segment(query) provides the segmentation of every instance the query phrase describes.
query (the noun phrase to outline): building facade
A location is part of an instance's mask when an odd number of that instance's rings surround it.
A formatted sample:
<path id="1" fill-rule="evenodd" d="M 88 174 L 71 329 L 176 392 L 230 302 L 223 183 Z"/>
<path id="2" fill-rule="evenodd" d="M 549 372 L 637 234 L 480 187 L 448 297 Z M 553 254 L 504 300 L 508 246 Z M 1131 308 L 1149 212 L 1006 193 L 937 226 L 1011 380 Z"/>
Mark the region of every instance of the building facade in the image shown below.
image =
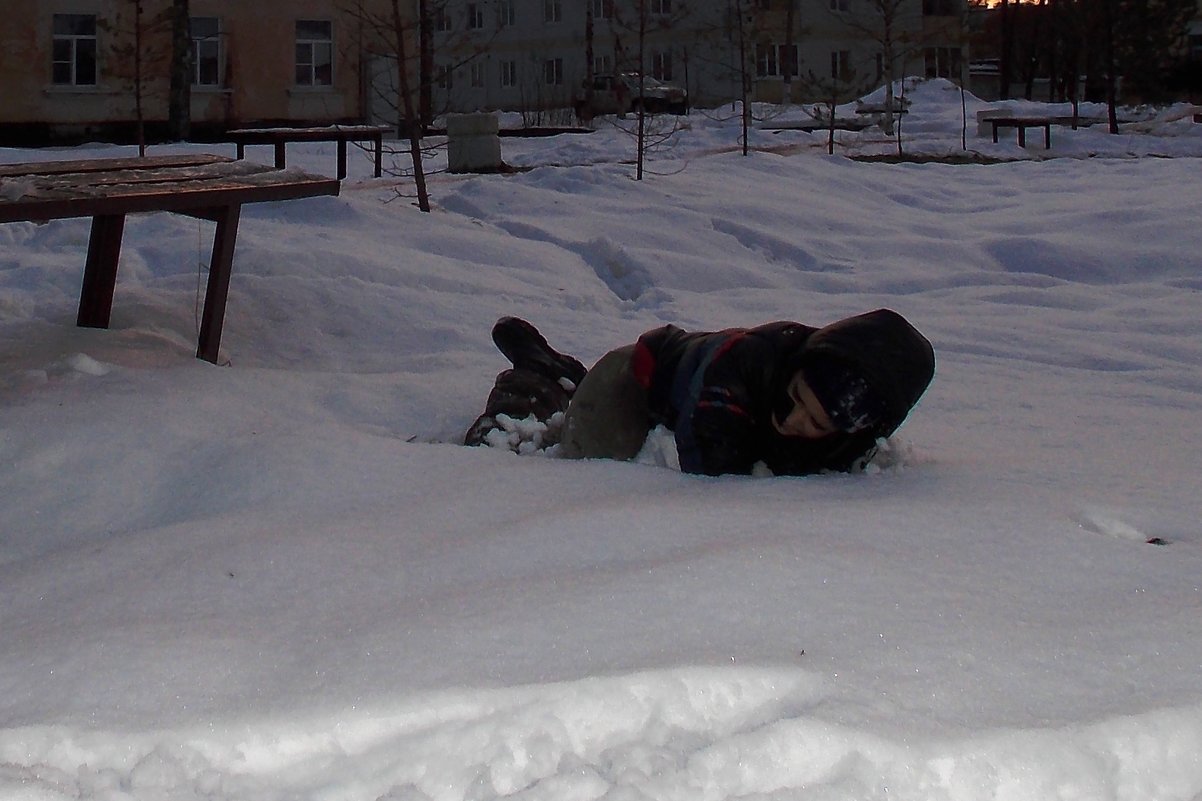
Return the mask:
<path id="1" fill-rule="evenodd" d="M 0 28 L 0 142 L 38 143 L 56 138 L 128 138 L 139 114 L 153 133 L 167 122 L 172 51 L 171 0 L 3 0 L 5 22 Z M 248 125 L 358 121 L 364 116 L 360 52 L 363 47 L 361 21 L 338 0 L 190 0 L 190 106 L 192 129 L 200 135 Z"/>
<path id="2" fill-rule="evenodd" d="M 435 7 L 435 106 L 450 111 L 555 109 L 569 107 L 580 86 L 594 73 L 637 71 L 687 87 L 695 105 L 715 106 L 741 97 L 745 80 L 752 98 L 767 101 L 814 99 L 833 79 L 865 92 L 881 84 L 890 58 L 895 79 L 908 74 L 959 78 L 965 47 L 965 0 L 475 0 L 450 0 Z"/>
<path id="3" fill-rule="evenodd" d="M 190 119 L 194 139 L 237 127 L 365 122 L 401 124 L 408 118 L 400 99 L 401 77 L 407 78 L 413 114 L 427 124 L 446 111 L 513 110 L 541 114 L 568 114 L 586 79 L 600 73 L 638 71 L 688 88 L 693 105 L 715 106 L 741 97 L 745 86 L 753 100 L 802 102 L 823 95 L 833 80 L 863 94 L 888 76 L 923 75 L 958 78 L 964 49 L 963 0 L 255 0 L 189 0 Z M 127 138 L 139 117 L 153 136 L 166 125 L 173 45 L 171 26 L 172 0 L 3 0 L 5 23 L 0 29 L 0 144 L 43 143 L 58 138 Z M 403 76 L 396 66 L 402 50 L 407 69 Z"/>

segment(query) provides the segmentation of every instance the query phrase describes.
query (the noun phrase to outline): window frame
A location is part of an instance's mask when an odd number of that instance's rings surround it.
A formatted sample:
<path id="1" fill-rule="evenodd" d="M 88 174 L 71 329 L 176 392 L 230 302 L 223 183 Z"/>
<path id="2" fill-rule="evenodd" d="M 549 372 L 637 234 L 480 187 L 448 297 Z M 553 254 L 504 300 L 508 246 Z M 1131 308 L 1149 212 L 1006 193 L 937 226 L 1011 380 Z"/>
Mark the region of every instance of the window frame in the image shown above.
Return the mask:
<path id="1" fill-rule="evenodd" d="M 501 88 L 513 88 L 518 85 L 517 74 L 517 61 L 512 59 L 508 59 L 499 61 L 499 84 Z"/>
<path id="2" fill-rule="evenodd" d="M 665 82 L 673 82 L 673 62 L 671 50 L 652 51 L 651 60 L 652 65 L 651 74 L 655 79 Z"/>
<path id="3" fill-rule="evenodd" d="M 466 4 L 467 29 L 472 30 L 481 30 L 485 28 L 485 19 L 483 3 L 479 2 L 471 2 Z"/>
<path id="4" fill-rule="evenodd" d="M 215 16 L 189 16 L 189 36 L 191 44 L 191 57 L 192 87 L 200 89 L 220 88 L 224 86 L 224 54 L 222 18 Z M 213 21 L 214 32 L 198 35 L 196 29 L 201 21 Z M 206 72 L 203 67 L 207 60 L 212 62 L 212 80 L 205 80 Z M 205 51 L 211 51 L 209 55 L 205 55 Z"/>
<path id="5" fill-rule="evenodd" d="M 54 86 L 77 88 L 96 87 L 99 82 L 99 43 L 97 14 L 88 14 L 57 13 L 52 15 L 51 30 L 51 82 Z M 72 31 L 60 31 L 60 22 L 69 28 L 74 23 L 90 23 L 91 33 Z M 69 51 L 67 58 L 60 58 L 60 46 L 65 44 Z M 65 76 L 60 70 L 63 66 L 70 72 Z M 90 55 L 90 76 L 87 64 Z"/>
<path id="6" fill-rule="evenodd" d="M 516 25 L 516 5 L 515 0 L 498 0 L 497 6 L 498 12 L 498 23 L 500 27 L 510 27 Z"/>
<path id="7" fill-rule="evenodd" d="M 852 77 L 851 66 L 851 50 L 843 49 L 845 50 L 830 50 L 831 74 L 832 80 L 839 81 L 847 81 Z"/>
<path id="8" fill-rule="evenodd" d="M 563 86 L 564 82 L 564 59 L 561 57 L 544 58 L 543 67 L 543 85 L 550 87 Z"/>
<path id="9" fill-rule="evenodd" d="M 309 89 L 323 89 L 332 88 L 334 84 L 334 24 L 332 20 L 324 19 L 296 19 L 295 24 L 295 67 L 294 80 L 297 87 Z M 302 25 L 316 25 L 325 26 L 328 31 L 328 37 L 322 38 L 302 36 Z M 325 65 L 328 74 L 321 75 L 322 63 L 317 56 L 324 45 Z M 302 50 L 308 50 L 308 61 L 302 60 Z M 302 75 L 302 69 L 307 70 L 307 75 Z"/>

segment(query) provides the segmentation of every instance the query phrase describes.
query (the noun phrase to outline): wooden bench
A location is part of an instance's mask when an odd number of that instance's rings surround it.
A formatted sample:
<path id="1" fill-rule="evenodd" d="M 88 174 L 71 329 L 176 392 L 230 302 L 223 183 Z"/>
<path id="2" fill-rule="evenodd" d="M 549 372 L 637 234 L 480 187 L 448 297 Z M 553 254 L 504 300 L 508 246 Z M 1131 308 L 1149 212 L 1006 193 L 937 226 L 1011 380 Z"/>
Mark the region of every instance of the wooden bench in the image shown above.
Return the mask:
<path id="1" fill-rule="evenodd" d="M 374 176 L 378 178 L 382 176 L 382 142 L 384 133 L 389 132 L 393 129 L 387 126 L 360 125 L 356 126 L 333 125 L 335 126 L 302 128 L 282 127 L 236 129 L 227 132 L 226 136 L 236 144 L 238 160 L 244 159 L 246 145 L 273 145 L 275 166 L 280 169 L 286 168 L 286 144 L 298 142 L 337 142 L 337 176 L 340 181 L 347 176 L 347 142 L 368 141 L 372 143 L 374 156 Z"/>
<path id="2" fill-rule="evenodd" d="M 1043 128 L 1044 132 L 1045 149 L 1050 149 L 1050 130 L 1053 120 L 1043 117 L 991 116 L 982 121 L 992 127 L 992 140 L 995 144 L 999 142 L 998 132 L 999 128 L 1016 128 L 1019 147 L 1026 147 L 1026 129 L 1031 128 Z"/>
<path id="3" fill-rule="evenodd" d="M 341 184 L 336 180 L 292 170 L 284 171 L 213 155 L 193 155 L 14 164 L 0 165 L 0 223 L 86 217 L 92 218 L 77 319 L 79 327 L 108 328 L 126 214 L 159 211 L 173 212 L 217 222 L 196 357 L 213 363 L 217 362 L 241 206 L 245 203 L 287 200 L 321 195 L 336 196 Z"/>

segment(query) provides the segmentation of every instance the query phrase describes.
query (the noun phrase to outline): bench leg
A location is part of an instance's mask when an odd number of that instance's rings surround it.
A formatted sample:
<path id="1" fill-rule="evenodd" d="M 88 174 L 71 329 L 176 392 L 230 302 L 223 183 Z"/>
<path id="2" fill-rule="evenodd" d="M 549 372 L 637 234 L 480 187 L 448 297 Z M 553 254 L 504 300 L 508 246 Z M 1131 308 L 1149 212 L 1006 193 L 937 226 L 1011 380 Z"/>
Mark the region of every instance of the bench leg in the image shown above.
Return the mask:
<path id="1" fill-rule="evenodd" d="M 243 160 L 245 157 L 245 147 L 244 143 L 238 142 L 236 145 L 236 156 L 237 160 Z"/>
<path id="2" fill-rule="evenodd" d="M 374 176 L 379 179 L 382 175 L 382 134 L 377 133 L 374 138 Z"/>
<path id="3" fill-rule="evenodd" d="M 1045 136 L 1045 149 L 1050 149 L 1050 125 L 1044 126 Z"/>
<path id="4" fill-rule="evenodd" d="M 238 225 L 240 217 L 240 205 L 233 205 L 216 210 L 217 224 L 199 336 L 197 358 L 217 364 L 220 344 Z"/>
<path id="5" fill-rule="evenodd" d="M 278 142 L 274 143 L 274 151 L 275 167 L 278 169 L 284 169 L 286 165 L 285 144 L 282 140 Z"/>
<path id="6" fill-rule="evenodd" d="M 1021 125 L 1018 128 L 1018 143 L 1020 147 L 1025 148 L 1026 144 L 1025 127 Z"/>
<path id="7" fill-rule="evenodd" d="M 125 219 L 125 215 L 98 215 L 93 217 L 76 325 L 83 327 L 105 328 L 109 325 Z"/>
<path id="8" fill-rule="evenodd" d="M 998 128 L 999 126 L 995 123 L 991 123 L 992 131 L 992 140 L 994 144 L 997 144 L 999 140 Z"/>
<path id="9" fill-rule="evenodd" d="M 337 141 L 337 176 L 339 180 L 345 179 L 347 172 L 347 142 L 344 138 Z"/>

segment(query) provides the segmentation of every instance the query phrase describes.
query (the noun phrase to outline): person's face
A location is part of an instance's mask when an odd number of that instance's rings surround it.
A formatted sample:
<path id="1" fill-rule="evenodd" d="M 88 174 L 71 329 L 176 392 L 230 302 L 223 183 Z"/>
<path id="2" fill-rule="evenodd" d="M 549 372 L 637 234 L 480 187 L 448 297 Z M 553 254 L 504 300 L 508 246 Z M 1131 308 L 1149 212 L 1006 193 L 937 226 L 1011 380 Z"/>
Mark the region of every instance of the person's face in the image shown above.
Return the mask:
<path id="1" fill-rule="evenodd" d="M 783 421 L 778 419 L 776 414 L 772 414 L 772 423 L 777 432 L 784 436 L 805 439 L 820 439 L 835 433 L 836 429 L 828 415 L 804 379 L 803 374 L 799 372 L 790 382 L 786 390 L 795 405 Z"/>

